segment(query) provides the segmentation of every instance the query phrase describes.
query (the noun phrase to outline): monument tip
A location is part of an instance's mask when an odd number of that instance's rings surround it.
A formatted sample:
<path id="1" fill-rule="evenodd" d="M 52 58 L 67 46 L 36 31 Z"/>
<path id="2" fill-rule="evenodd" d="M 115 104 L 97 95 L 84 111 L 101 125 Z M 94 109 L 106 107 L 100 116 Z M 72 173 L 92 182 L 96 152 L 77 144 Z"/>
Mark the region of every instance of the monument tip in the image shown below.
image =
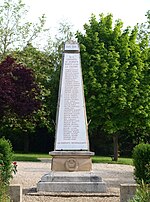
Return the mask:
<path id="1" fill-rule="evenodd" d="M 68 40 L 70 41 L 66 41 L 64 47 L 64 51 L 78 51 L 79 53 L 80 49 L 78 42 L 77 42 L 73 40 Z"/>

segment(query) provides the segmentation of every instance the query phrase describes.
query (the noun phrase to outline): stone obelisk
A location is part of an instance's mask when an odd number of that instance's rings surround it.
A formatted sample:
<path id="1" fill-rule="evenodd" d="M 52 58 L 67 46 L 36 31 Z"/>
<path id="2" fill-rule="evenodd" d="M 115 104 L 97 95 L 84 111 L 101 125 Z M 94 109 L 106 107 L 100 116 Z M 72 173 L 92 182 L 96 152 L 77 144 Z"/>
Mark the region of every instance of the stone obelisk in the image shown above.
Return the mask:
<path id="1" fill-rule="evenodd" d="M 37 191 L 70 192 L 106 192 L 106 184 L 102 181 L 101 177 L 97 176 L 92 170 L 92 162 L 91 157 L 95 154 L 89 151 L 88 126 L 87 128 L 86 110 L 84 96 L 83 84 L 82 75 L 80 53 L 80 48 L 78 43 L 73 41 L 65 42 L 64 49 L 63 58 L 60 81 L 57 111 L 56 122 L 55 147 L 53 152 L 49 152 L 52 156 L 51 171 L 48 175 L 43 176 L 37 187 Z"/>
<path id="2" fill-rule="evenodd" d="M 78 43 L 70 42 L 66 42 L 64 48 L 63 61 L 60 82 L 57 115 L 56 133 L 55 144 L 55 151 L 50 153 L 53 157 L 52 162 L 52 170 L 57 171 L 88 171 L 92 169 L 91 157 L 94 153 L 89 151 L 89 144 L 87 128 L 86 112 L 84 96 L 82 76 L 80 56 L 80 49 Z"/>
<path id="3" fill-rule="evenodd" d="M 65 43 L 63 62 L 63 66 L 61 75 L 60 86 L 58 106 L 57 120 L 56 135 L 55 150 L 65 150 L 69 151 L 71 150 L 78 151 L 82 150 L 89 151 L 89 145 L 87 131 L 86 113 L 83 89 L 82 77 L 80 57 L 79 46 L 77 43 Z"/>

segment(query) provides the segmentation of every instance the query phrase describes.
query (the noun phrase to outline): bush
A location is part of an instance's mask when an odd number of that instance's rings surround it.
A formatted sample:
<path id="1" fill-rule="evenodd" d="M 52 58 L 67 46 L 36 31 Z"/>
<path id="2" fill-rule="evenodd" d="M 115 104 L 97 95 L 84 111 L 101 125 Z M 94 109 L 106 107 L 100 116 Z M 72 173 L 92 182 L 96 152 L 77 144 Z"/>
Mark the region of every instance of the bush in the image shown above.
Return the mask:
<path id="1" fill-rule="evenodd" d="M 1 174 L 0 176 L 0 201 L 3 202 L 10 202 L 10 198 L 7 193 L 8 193 L 8 186 L 5 184 L 3 182 L 1 178 Z"/>
<path id="2" fill-rule="evenodd" d="M 12 176 L 12 172 L 13 170 L 12 165 L 13 155 L 12 146 L 10 142 L 11 141 L 9 141 L 4 138 L 0 138 L 0 177 L 2 182 L 6 184 L 9 184 L 10 179 Z"/>
<path id="3" fill-rule="evenodd" d="M 138 145 L 134 148 L 133 153 L 133 163 L 135 167 L 134 171 L 135 179 L 137 183 L 141 184 L 142 181 L 142 179 L 144 183 L 149 184 L 150 184 L 150 144 L 143 144 L 143 143 Z"/>

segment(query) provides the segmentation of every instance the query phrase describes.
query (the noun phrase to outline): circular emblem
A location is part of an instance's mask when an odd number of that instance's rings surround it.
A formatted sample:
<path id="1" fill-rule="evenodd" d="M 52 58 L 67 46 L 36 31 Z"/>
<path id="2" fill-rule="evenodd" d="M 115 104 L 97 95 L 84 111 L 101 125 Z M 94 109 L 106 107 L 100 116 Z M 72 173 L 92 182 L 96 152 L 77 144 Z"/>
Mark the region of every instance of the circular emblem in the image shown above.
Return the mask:
<path id="1" fill-rule="evenodd" d="M 66 160 L 65 164 L 65 168 L 69 171 L 74 171 L 78 169 L 78 164 L 77 160 L 73 158 L 70 158 Z"/>

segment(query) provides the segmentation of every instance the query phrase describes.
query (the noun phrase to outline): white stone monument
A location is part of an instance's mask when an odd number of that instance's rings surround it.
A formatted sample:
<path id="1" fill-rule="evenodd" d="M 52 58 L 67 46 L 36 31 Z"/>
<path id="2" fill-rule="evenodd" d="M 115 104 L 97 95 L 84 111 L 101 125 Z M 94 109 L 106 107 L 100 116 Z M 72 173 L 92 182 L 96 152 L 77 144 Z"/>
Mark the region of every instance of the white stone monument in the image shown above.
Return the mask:
<path id="1" fill-rule="evenodd" d="M 88 126 L 87 128 L 86 110 L 84 96 L 83 86 L 79 44 L 73 41 L 65 42 L 64 51 L 59 90 L 58 106 L 57 110 L 55 144 L 55 148 L 53 152 L 49 152 L 51 156 L 52 154 L 51 172 L 42 177 L 41 181 L 37 184 L 37 191 L 66 192 L 106 192 L 106 185 L 99 176 L 92 171 L 92 162 L 91 157 L 95 154 L 89 151 Z"/>
<path id="2" fill-rule="evenodd" d="M 55 150 L 72 150 L 76 151 L 85 150 L 89 150 L 89 145 L 88 141 L 87 128 L 86 116 L 84 96 L 83 89 L 82 77 L 80 57 L 79 49 L 79 45 L 76 43 L 66 43 L 65 46 L 64 51 L 63 66 L 62 70 L 60 87 L 58 107 L 57 120 L 56 135 Z"/>

